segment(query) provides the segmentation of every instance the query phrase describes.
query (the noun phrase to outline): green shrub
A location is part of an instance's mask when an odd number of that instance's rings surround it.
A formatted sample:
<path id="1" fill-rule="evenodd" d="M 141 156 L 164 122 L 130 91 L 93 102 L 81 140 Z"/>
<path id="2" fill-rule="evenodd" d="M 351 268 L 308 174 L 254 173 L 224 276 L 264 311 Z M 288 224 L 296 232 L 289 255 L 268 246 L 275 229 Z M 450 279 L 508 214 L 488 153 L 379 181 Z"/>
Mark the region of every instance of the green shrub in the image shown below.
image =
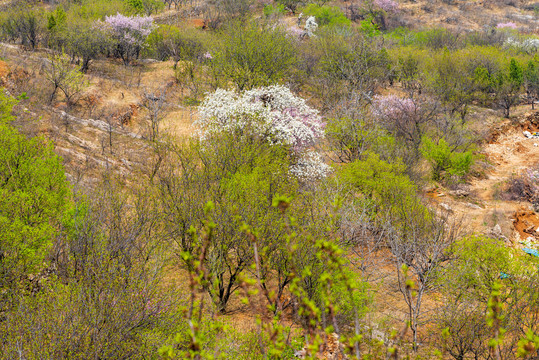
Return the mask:
<path id="1" fill-rule="evenodd" d="M 349 26 L 351 22 L 338 7 L 332 7 L 326 5 L 322 6 L 314 4 L 310 4 L 303 9 L 303 13 L 308 16 L 314 16 L 319 26 Z"/>
<path id="2" fill-rule="evenodd" d="M 361 21 L 360 24 L 360 28 L 362 33 L 367 37 L 372 37 L 377 36 L 381 34 L 379 27 L 374 21 L 373 15 L 369 15 L 366 19 Z"/>
<path id="3" fill-rule="evenodd" d="M 409 177 L 405 174 L 406 168 L 398 159 L 392 163 L 380 159 L 379 155 L 368 152 L 364 159 L 357 160 L 340 168 L 337 173 L 337 179 L 346 187 L 360 192 L 362 197 L 367 200 L 374 221 L 379 220 L 383 222 L 390 218 L 395 228 L 406 231 L 410 221 L 418 223 L 430 218 L 427 210 L 421 203 L 417 193 L 417 187 Z"/>
<path id="4" fill-rule="evenodd" d="M 296 53 L 294 43 L 280 28 L 261 27 L 255 23 L 250 23 L 243 27 L 239 22 L 228 26 L 222 34 L 222 41 L 210 62 L 214 81 L 214 87 L 226 87 L 230 84 L 235 85 L 239 91 L 262 86 L 266 86 L 282 82 L 296 62 Z"/>
<path id="5" fill-rule="evenodd" d="M 155 0 L 125 0 L 126 5 L 130 10 L 136 14 L 144 14 L 148 16 L 157 11 L 162 9 L 166 6 L 163 1 Z"/>
<path id="6" fill-rule="evenodd" d="M 459 177 L 463 177 L 467 175 L 473 162 L 473 155 L 472 151 L 459 152 L 455 149 L 452 149 L 448 143 L 442 138 L 437 143 L 428 137 L 424 137 L 422 143 L 420 150 L 422 154 L 433 165 L 432 175 L 434 180 L 439 180 L 449 175 L 454 175 Z"/>
<path id="7" fill-rule="evenodd" d="M 15 102 L 9 99 L 0 90 L 0 99 L 2 103 L 0 119 L 0 294 L 3 288 L 12 286 L 15 282 L 29 274 L 35 274 L 42 269 L 46 258 L 58 231 L 58 227 L 67 206 L 69 190 L 61 160 L 54 152 L 52 145 L 40 137 L 28 139 L 9 124 L 11 117 L 11 110 Z"/>
<path id="8" fill-rule="evenodd" d="M 283 4 L 279 4 L 274 6 L 271 4 L 267 5 L 266 5 L 263 10 L 263 13 L 265 17 L 269 17 L 275 15 L 284 14 L 285 10 L 285 6 Z"/>

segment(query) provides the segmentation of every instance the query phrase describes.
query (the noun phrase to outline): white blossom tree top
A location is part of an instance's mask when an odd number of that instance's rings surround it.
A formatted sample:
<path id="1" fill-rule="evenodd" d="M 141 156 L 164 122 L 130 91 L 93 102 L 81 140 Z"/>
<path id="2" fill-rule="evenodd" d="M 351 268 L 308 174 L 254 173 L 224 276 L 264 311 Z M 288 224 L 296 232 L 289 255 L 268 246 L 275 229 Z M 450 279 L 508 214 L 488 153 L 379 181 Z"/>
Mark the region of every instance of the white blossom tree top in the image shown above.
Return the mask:
<path id="1" fill-rule="evenodd" d="M 207 133 L 236 130 L 249 129 L 266 138 L 277 143 L 292 145 L 295 150 L 299 151 L 313 145 L 320 138 L 324 136 L 324 123 L 318 111 L 308 106 L 304 99 L 296 96 L 285 86 L 276 85 L 254 89 L 238 94 L 233 91 L 219 89 L 207 97 L 199 108 L 199 119 L 194 123 L 199 129 L 202 136 Z"/>
<path id="2" fill-rule="evenodd" d="M 264 87 L 238 93 L 231 91 L 220 89 L 207 96 L 199 108 L 199 116 L 194 125 L 198 128 L 201 139 L 208 135 L 223 132 L 237 132 L 259 136 L 273 144 L 290 145 L 297 161 L 291 168 L 291 172 L 301 178 L 308 179 L 324 177 L 330 168 L 324 164 L 319 154 L 309 149 L 320 139 L 323 138 L 325 124 L 318 111 L 307 105 L 305 100 L 293 94 L 287 87 L 279 85 Z"/>

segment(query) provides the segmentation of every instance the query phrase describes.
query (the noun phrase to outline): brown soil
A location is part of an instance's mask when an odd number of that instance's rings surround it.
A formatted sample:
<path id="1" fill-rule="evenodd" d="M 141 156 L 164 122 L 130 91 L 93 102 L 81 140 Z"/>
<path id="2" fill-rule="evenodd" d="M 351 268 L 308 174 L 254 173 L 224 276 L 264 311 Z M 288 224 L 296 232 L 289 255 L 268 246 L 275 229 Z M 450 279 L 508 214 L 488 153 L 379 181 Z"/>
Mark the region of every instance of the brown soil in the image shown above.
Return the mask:
<path id="1" fill-rule="evenodd" d="M 539 139 L 528 139 L 523 134 L 524 130 L 532 131 L 539 126 L 539 112 L 521 114 L 516 121 L 504 120 L 496 125 L 492 126 L 492 133 L 487 136 L 487 141 L 482 150 L 486 163 L 484 175 L 470 180 L 470 196 L 462 198 L 451 196 L 444 196 L 443 189 L 430 190 L 426 195 L 435 202 L 448 204 L 457 216 L 462 218 L 469 232 L 486 233 L 497 224 L 500 225 L 503 235 L 512 240 L 525 239 L 530 235 L 523 230 L 528 228 L 533 224 L 538 224 L 535 228 L 539 227 L 539 217 L 531 209 L 530 204 L 525 202 L 505 200 L 501 195 L 508 180 L 513 176 L 539 163 Z M 522 112 L 530 107 L 523 107 L 518 110 Z M 516 218 L 515 227 L 512 220 Z"/>
<path id="2" fill-rule="evenodd" d="M 532 237 L 535 241 L 539 241 L 539 215 L 531 210 L 522 209 L 522 210 L 517 211 L 514 215 L 513 225 L 518 237 L 523 240 L 529 238 L 527 237 Z"/>

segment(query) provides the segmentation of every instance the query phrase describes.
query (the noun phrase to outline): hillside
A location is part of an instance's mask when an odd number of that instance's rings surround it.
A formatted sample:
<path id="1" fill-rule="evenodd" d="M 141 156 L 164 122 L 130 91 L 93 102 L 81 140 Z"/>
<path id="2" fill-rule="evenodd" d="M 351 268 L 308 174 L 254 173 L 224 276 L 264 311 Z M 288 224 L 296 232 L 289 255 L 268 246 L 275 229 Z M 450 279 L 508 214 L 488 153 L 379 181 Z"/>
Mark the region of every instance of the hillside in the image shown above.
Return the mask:
<path id="1" fill-rule="evenodd" d="M 539 348 L 538 293 L 539 235 L 539 94 L 539 3 L 515 0 L 453 1 L 356 1 L 155 0 L 7 1 L 0 2 L 0 207 L 0 358 L 87 359 L 380 359 L 396 358 L 493 359 L 534 358 Z"/>

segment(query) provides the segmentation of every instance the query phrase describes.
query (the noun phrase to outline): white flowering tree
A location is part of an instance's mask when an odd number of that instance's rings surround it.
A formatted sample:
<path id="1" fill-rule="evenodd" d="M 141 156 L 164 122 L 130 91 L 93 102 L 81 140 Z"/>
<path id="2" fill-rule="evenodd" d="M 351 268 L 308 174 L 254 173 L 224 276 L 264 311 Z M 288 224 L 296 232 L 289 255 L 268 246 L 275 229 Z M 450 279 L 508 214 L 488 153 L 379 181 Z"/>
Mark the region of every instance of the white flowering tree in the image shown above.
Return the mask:
<path id="1" fill-rule="evenodd" d="M 305 31 L 306 35 L 310 37 L 315 37 L 314 32 L 318 29 L 318 25 L 314 16 L 310 16 L 306 21 L 305 27 Z"/>
<path id="2" fill-rule="evenodd" d="M 270 143 L 288 146 L 295 161 L 290 169 L 293 174 L 305 180 L 320 178 L 325 176 L 330 169 L 322 160 L 320 155 L 311 148 L 324 136 L 324 123 L 318 111 L 308 106 L 304 99 L 296 96 L 285 86 L 276 85 L 258 88 L 240 93 L 219 89 L 207 97 L 199 108 L 199 119 L 194 123 L 198 127 L 201 138 L 220 132 L 232 132 L 242 136 L 255 136 Z"/>

